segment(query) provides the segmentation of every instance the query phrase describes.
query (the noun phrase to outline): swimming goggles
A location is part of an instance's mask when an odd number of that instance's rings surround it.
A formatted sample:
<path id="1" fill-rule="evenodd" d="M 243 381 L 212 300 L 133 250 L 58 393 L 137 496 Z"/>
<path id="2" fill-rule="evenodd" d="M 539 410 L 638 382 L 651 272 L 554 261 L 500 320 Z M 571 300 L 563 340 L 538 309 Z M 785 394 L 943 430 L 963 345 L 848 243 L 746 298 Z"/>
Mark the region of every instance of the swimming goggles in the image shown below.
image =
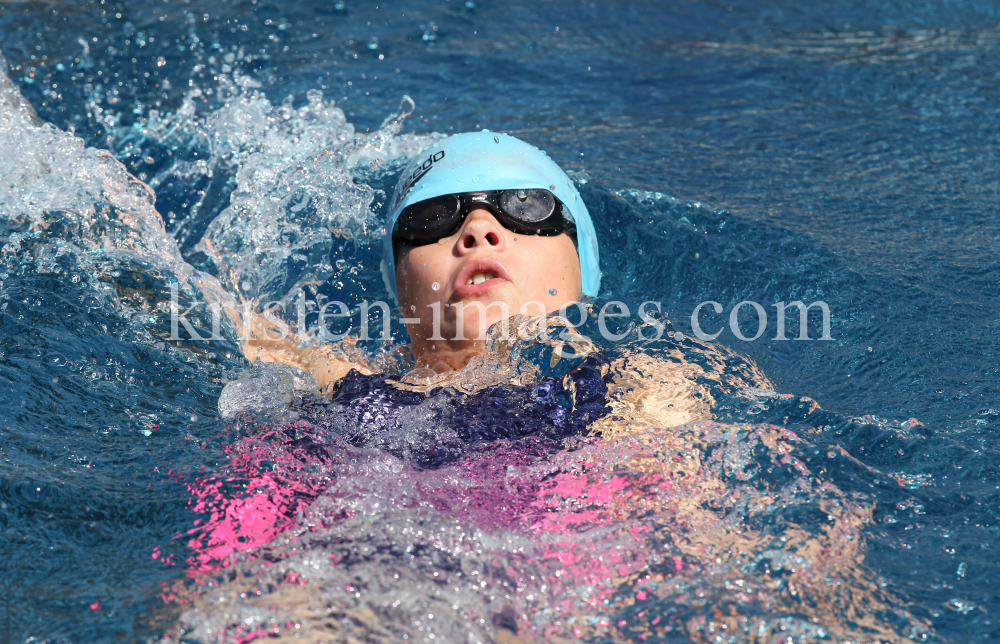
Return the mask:
<path id="1" fill-rule="evenodd" d="M 476 208 L 483 208 L 490 211 L 505 228 L 516 233 L 546 236 L 555 236 L 565 232 L 572 234 L 576 230 L 572 222 L 564 217 L 562 202 L 549 191 L 542 189 L 510 189 L 502 190 L 441 195 L 408 206 L 400 213 L 393 231 L 393 242 L 413 246 L 428 245 L 458 232 L 469 212 Z"/>

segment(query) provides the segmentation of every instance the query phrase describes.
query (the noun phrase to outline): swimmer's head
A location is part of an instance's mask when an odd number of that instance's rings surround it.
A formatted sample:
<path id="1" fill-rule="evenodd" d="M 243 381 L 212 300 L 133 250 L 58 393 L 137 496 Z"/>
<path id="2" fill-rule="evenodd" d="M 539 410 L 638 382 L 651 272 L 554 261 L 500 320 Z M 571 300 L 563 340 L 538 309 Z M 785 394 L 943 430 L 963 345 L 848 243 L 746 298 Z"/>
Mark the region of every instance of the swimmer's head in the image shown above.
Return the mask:
<path id="1" fill-rule="evenodd" d="M 384 240 L 383 272 L 388 290 L 396 296 L 405 316 L 422 320 L 408 326 L 415 353 L 442 348 L 455 336 L 456 326 L 470 342 L 481 338 L 490 324 L 502 318 L 502 303 L 510 314 L 552 312 L 584 295 L 597 295 L 600 283 L 597 242 L 593 224 L 579 194 L 569 177 L 543 152 L 511 136 L 486 131 L 454 135 L 437 142 L 420 153 L 404 172 L 392 200 Z M 440 315 L 440 342 L 433 341 L 433 315 Z M 488 308 L 482 313 L 476 302 Z M 455 315 L 462 308 L 461 320 Z"/>

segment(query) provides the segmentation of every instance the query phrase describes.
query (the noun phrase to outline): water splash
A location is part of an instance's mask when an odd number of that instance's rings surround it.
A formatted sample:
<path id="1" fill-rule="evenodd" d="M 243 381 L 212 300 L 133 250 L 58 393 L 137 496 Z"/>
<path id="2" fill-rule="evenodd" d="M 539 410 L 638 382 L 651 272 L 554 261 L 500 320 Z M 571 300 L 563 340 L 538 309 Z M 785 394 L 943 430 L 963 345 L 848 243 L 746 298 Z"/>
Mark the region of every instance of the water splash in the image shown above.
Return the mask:
<path id="1" fill-rule="evenodd" d="M 170 114 L 154 109 L 127 128 L 108 123 L 109 143 L 120 158 L 131 159 L 158 194 L 168 225 L 187 257 L 218 277 L 227 290 L 242 300 L 255 304 L 289 300 L 305 285 L 312 286 L 311 295 L 332 276 L 341 256 L 333 246 L 337 240 L 365 244 L 380 226 L 377 213 L 386 195 L 357 177 L 361 174 L 394 169 L 437 137 L 399 134 L 406 118 L 414 109 L 413 101 L 404 95 L 397 112 L 386 118 L 379 129 L 370 134 L 358 135 L 342 111 L 317 88 L 306 92 L 306 104 L 296 108 L 293 95 L 274 105 L 260 88 L 260 83 L 240 70 L 254 58 L 239 50 L 220 54 L 221 61 L 200 51 L 193 75 L 210 68 L 214 86 L 192 80 L 179 108 Z M 88 105 L 99 118 L 104 112 L 99 94 Z M 193 32 L 188 39 L 200 50 L 201 42 Z"/>
<path id="2" fill-rule="evenodd" d="M 0 55 L 0 180 L 6 188 L 0 195 L 0 212 L 6 225 L 17 230 L 8 242 L 9 252 L 16 252 L 24 235 L 51 228 L 61 232 L 62 241 L 76 245 L 83 252 L 97 252 L 143 260 L 168 270 L 178 270 L 184 264 L 175 242 L 165 231 L 161 220 L 153 206 L 154 196 L 147 186 L 136 180 L 109 152 L 86 147 L 82 140 L 40 121 L 6 74 L 6 60 Z"/>
<path id="3" fill-rule="evenodd" d="M 430 140 L 426 137 L 397 137 L 405 115 L 412 111 L 412 102 L 405 98 L 399 114 L 388 118 L 381 129 L 370 136 L 356 137 L 340 110 L 323 101 L 320 92 L 310 91 L 310 104 L 295 112 L 287 104 L 275 110 L 264 99 L 243 97 L 212 115 L 213 124 L 204 126 L 229 145 L 238 141 L 241 149 L 253 149 L 240 164 L 230 205 L 212 221 L 197 248 L 214 260 L 224 285 L 254 301 L 284 300 L 306 284 L 321 285 L 335 272 L 330 257 L 335 237 L 361 239 L 371 236 L 381 225 L 371 208 L 376 192 L 367 184 L 354 182 L 355 169 L 360 163 L 372 167 L 413 155 Z"/>
<path id="4" fill-rule="evenodd" d="M 282 419 L 288 417 L 288 405 L 306 395 L 318 395 L 318 388 L 314 379 L 300 370 L 278 362 L 262 363 L 257 361 L 237 379 L 227 383 L 219 397 L 218 408 L 223 418 L 232 418 L 240 414 L 265 414 L 270 418 Z"/>
<path id="5" fill-rule="evenodd" d="M 386 194 L 357 178 L 360 173 L 387 174 L 436 137 L 399 135 L 404 122 L 415 106 L 408 96 L 373 134 L 357 135 L 341 110 L 315 90 L 308 92 L 308 104 L 295 109 L 290 98 L 278 106 L 272 105 L 254 80 L 241 73 L 235 63 L 219 73 L 213 94 L 221 106 L 200 114 L 198 101 L 208 90 L 195 86 L 187 90 L 180 109 L 169 115 L 153 110 L 125 128 L 95 90 L 88 105 L 95 119 L 106 128 L 111 146 L 122 159 L 145 158 L 141 182 L 109 152 L 86 147 L 83 140 L 40 121 L 5 73 L 0 76 L 0 180 L 12 187 L 0 197 L 0 211 L 9 234 L 2 252 L 9 258 L 26 249 L 25 239 L 33 239 L 31 252 L 38 257 L 70 255 L 103 275 L 119 294 L 130 290 L 115 281 L 121 264 L 141 271 L 154 270 L 166 276 L 156 291 L 143 293 L 137 300 L 119 297 L 121 306 L 169 313 L 168 286 L 177 286 L 188 303 L 206 302 L 217 316 L 224 307 L 235 320 L 223 316 L 222 325 L 229 337 L 241 337 L 247 328 L 239 316 L 271 302 L 307 295 L 309 311 L 315 311 L 317 295 L 347 298 L 343 277 L 364 268 L 355 256 L 344 259 L 355 248 L 373 244 L 380 227 L 377 212 Z M 167 210 L 167 226 L 156 206 L 170 207 L 171 198 L 181 199 L 182 214 Z M 92 263 L 107 257 L 119 263 L 99 272 Z"/>

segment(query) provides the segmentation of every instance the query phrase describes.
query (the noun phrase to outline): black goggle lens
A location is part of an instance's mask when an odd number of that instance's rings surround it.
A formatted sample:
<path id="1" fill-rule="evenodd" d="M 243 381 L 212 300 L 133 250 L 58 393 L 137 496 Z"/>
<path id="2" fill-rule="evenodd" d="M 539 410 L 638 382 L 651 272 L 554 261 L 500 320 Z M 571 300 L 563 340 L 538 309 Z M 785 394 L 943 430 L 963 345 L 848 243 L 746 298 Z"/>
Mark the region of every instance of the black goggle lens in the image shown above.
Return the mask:
<path id="1" fill-rule="evenodd" d="M 555 209 L 555 199 L 550 191 L 538 189 L 520 189 L 516 190 L 507 190 L 500 193 L 498 200 L 500 208 L 507 215 L 520 223 L 528 224 L 540 222 L 550 217 Z"/>
<path id="2" fill-rule="evenodd" d="M 430 233 L 448 228 L 458 213 L 461 206 L 460 199 L 455 195 L 443 195 L 420 202 L 409 207 L 399 219 L 406 219 L 405 228 L 423 231 Z"/>
<path id="3" fill-rule="evenodd" d="M 400 215 L 393 236 L 395 240 L 413 245 L 431 243 L 455 233 L 461 225 L 465 215 L 474 207 L 481 204 L 492 210 L 504 226 L 517 232 L 532 234 L 557 234 L 571 224 L 562 217 L 555 217 L 558 202 L 552 193 L 543 189 L 515 189 L 484 193 L 449 194 L 425 200 L 407 207 Z"/>

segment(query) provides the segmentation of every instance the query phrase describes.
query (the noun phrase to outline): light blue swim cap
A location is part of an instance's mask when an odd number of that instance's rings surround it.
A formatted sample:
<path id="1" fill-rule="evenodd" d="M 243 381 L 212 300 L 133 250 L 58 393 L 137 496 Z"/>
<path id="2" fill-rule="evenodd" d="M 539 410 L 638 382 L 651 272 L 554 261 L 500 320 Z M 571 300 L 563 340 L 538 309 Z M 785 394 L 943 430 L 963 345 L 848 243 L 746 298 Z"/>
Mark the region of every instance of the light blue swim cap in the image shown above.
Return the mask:
<path id="1" fill-rule="evenodd" d="M 597 238 L 590 215 L 578 191 L 566 173 L 542 151 L 512 136 L 484 131 L 480 132 L 456 134 L 443 139 L 424 149 L 408 166 L 401 177 L 390 203 L 390 215 L 385 226 L 384 243 L 384 258 L 381 266 L 387 289 L 398 302 L 392 236 L 392 231 L 402 210 L 412 204 L 446 194 L 525 188 L 549 190 L 564 204 L 564 214 L 575 223 L 583 293 L 589 296 L 597 296 L 601 279 Z"/>

